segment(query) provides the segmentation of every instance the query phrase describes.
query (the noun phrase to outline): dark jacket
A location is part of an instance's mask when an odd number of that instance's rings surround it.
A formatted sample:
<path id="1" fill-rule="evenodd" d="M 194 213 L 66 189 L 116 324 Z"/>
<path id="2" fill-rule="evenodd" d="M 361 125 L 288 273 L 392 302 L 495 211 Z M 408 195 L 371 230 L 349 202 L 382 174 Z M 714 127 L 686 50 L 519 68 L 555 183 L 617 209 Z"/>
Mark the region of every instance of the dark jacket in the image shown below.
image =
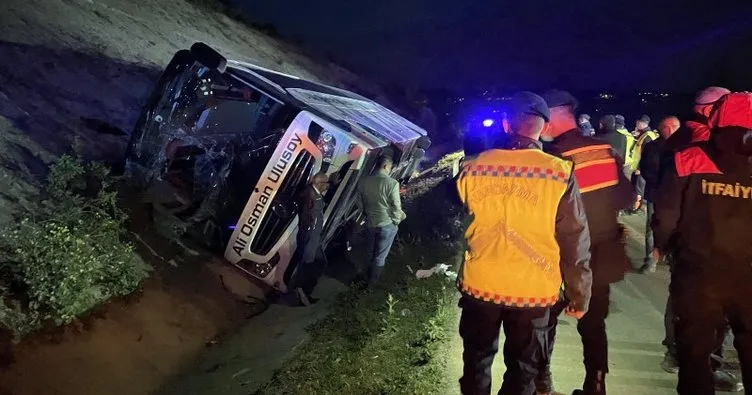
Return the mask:
<path id="1" fill-rule="evenodd" d="M 592 265 L 594 283 L 599 284 L 613 283 L 622 279 L 629 266 L 622 242 L 622 228 L 617 222 L 618 211 L 630 207 L 635 198 L 631 187 L 622 170 L 623 163 L 608 145 L 599 139 L 580 135 L 575 129 L 559 136 L 552 142 L 545 145 L 545 150 L 553 155 L 572 161 L 574 165 L 574 173 L 579 186 L 587 217 L 591 241 Z"/>
<path id="2" fill-rule="evenodd" d="M 299 205 L 299 229 L 302 231 L 321 231 L 323 228 L 324 202 L 321 194 L 315 190 L 313 186 L 309 184 L 303 191 L 299 197 L 298 203 Z"/>
<path id="3" fill-rule="evenodd" d="M 664 253 L 673 253 L 675 258 L 672 269 L 674 279 L 712 279 L 718 276 L 732 276 L 724 278 L 746 278 L 747 284 L 752 280 L 752 233 L 749 226 L 752 220 L 752 147 L 744 148 L 741 143 L 744 130 L 729 131 L 723 130 L 713 130 L 710 142 L 700 143 L 675 154 L 674 161 L 667 170 L 656 197 L 653 227 L 656 246 Z"/>
<path id="4" fill-rule="evenodd" d="M 597 132 L 595 136 L 597 138 L 608 143 L 612 148 L 615 153 L 619 156 L 622 162 L 623 162 L 626 156 L 627 142 L 626 136 L 616 131 L 617 130 L 602 129 Z"/>
<path id="5" fill-rule="evenodd" d="M 674 158 L 674 153 L 686 148 L 690 145 L 690 141 L 685 139 L 685 135 L 678 131 L 667 139 L 662 137 L 645 144 L 642 153 L 639 166 L 640 171 L 640 175 L 644 180 L 645 185 L 643 197 L 648 201 L 652 201 L 655 197 L 656 190 L 660 184 L 663 173 L 670 165 Z"/>

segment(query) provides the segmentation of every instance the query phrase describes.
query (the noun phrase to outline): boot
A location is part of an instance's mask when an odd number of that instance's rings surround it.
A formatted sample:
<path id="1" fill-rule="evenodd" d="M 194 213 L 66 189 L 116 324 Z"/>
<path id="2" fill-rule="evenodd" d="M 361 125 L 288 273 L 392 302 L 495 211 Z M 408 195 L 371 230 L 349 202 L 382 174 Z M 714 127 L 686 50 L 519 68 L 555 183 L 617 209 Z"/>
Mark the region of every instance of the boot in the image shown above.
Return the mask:
<path id="1" fill-rule="evenodd" d="M 675 357 L 671 352 L 666 352 L 663 360 L 661 364 L 661 368 L 666 372 L 674 374 L 678 373 L 679 367 L 678 362 Z"/>
<path id="2" fill-rule="evenodd" d="M 582 391 L 578 390 L 573 391 L 572 395 L 605 395 L 606 393 L 605 377 L 606 373 L 602 371 L 587 371 Z"/>
<path id="3" fill-rule="evenodd" d="M 549 395 L 554 393 L 552 378 L 550 370 L 550 366 L 546 365 L 543 369 L 539 370 L 538 374 L 534 380 L 536 391 L 536 395 Z"/>
<path id="4" fill-rule="evenodd" d="M 744 391 L 744 387 L 741 381 L 732 374 L 724 370 L 719 370 L 713 371 L 713 378 L 714 386 L 716 391 L 729 392 L 739 392 Z"/>

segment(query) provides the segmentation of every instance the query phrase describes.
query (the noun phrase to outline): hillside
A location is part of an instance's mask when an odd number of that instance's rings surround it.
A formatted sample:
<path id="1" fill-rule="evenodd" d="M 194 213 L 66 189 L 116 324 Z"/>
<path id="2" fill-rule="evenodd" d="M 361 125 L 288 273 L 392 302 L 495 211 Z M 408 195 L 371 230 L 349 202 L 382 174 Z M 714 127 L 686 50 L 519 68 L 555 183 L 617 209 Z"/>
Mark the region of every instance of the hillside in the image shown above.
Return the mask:
<path id="1" fill-rule="evenodd" d="M 50 163 L 61 154 L 74 153 L 90 159 L 117 165 L 144 103 L 160 73 L 175 52 L 197 41 L 207 42 L 231 58 L 372 95 L 378 95 L 378 88 L 334 64 L 317 63 L 287 44 L 267 36 L 225 16 L 180 0 L 1 0 L 0 5 L 0 199 L 0 227 L 12 220 L 22 207 L 34 211 Z M 68 327 L 44 331 L 13 346 L 4 331 L 0 331 L 0 394 L 146 394 L 155 390 L 229 332 L 241 325 L 267 339 L 275 328 L 266 321 L 247 321 L 262 308 L 235 299 L 226 289 L 238 289 L 240 294 L 260 296 L 258 288 L 249 288 L 249 283 L 209 254 L 178 248 L 142 226 L 144 219 L 134 218 L 132 226 L 145 241 L 136 243 L 137 251 L 156 269 L 141 291 L 123 300 L 115 300 Z M 267 317 L 296 323 L 302 328 L 327 311 L 325 304 L 313 311 L 287 310 Z M 274 337 L 286 341 L 277 331 Z M 301 328 L 296 336 L 305 336 Z"/>
<path id="2" fill-rule="evenodd" d="M 229 58 L 248 61 L 276 70 L 374 95 L 378 95 L 378 88 L 337 65 L 319 63 L 301 54 L 294 48 L 221 14 L 182 0 L 3 0 L 0 9 L 0 178 L 6 186 L 0 193 L 0 223 L 9 219 L 12 212 L 20 205 L 30 207 L 28 199 L 36 193 L 35 181 L 45 174 L 46 165 L 54 156 L 72 149 L 88 158 L 115 161 L 127 139 L 121 132 L 130 133 L 144 101 L 160 72 L 177 50 L 187 48 L 196 41 L 203 41 L 218 49 Z"/>

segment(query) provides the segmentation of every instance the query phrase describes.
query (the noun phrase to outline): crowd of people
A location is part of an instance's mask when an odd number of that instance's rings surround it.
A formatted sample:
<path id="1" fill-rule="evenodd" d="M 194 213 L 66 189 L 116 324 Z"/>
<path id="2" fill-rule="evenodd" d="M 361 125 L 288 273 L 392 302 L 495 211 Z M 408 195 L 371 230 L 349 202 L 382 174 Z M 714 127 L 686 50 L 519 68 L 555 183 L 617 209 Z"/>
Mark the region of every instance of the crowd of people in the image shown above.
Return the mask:
<path id="1" fill-rule="evenodd" d="M 506 367 L 500 394 L 554 394 L 551 364 L 560 314 L 575 317 L 583 345 L 585 374 L 584 385 L 573 394 L 606 395 L 606 377 L 609 372 L 606 322 L 612 283 L 620 282 L 633 267 L 625 252 L 626 232 L 618 217 L 646 211 L 645 254 L 637 272 L 652 273 L 660 261 L 668 264 L 672 275 L 665 315 L 665 357 L 661 367 L 679 376 L 677 393 L 701 395 L 752 388 L 752 298 L 747 288 L 752 281 L 752 237 L 748 227 L 752 217 L 752 94 L 711 87 L 697 93 L 693 118 L 682 123 L 676 116 L 666 116 L 654 131 L 646 114 L 636 120 L 634 132 L 627 131 L 623 115 L 603 115 L 594 129 L 587 114 L 577 115 L 578 101 L 566 91 L 552 90 L 541 96 L 526 91 L 513 96 L 503 133 L 495 138 L 478 136 L 484 144 L 470 143 L 475 151 L 466 153 L 452 195 L 468 214 L 465 255 L 458 279 L 462 311 L 459 331 L 463 341 L 463 374 L 459 383 L 463 394 L 491 394 L 491 366 L 499 347 L 499 331 L 503 327 L 506 340 L 503 350 Z M 367 264 L 365 287 L 377 284 L 399 226 L 406 216 L 401 207 L 399 183 L 389 176 L 393 165 L 390 156 L 380 157 L 374 174 L 366 177 L 358 184 L 359 205 L 365 215 Z M 289 284 L 303 306 L 316 303 L 313 293 L 327 261 L 321 247 L 324 199 L 330 186 L 339 180 L 318 172 L 300 197 L 296 258 L 299 266 Z M 742 382 L 723 368 L 723 344 L 732 333 L 742 369 Z"/>
<path id="2" fill-rule="evenodd" d="M 723 339 L 731 329 L 741 365 L 743 384 L 752 389 L 752 299 L 748 290 L 752 278 L 752 233 L 748 229 L 752 216 L 752 94 L 711 87 L 698 92 L 694 105 L 694 118 L 683 123 L 672 115 L 661 120 L 657 132 L 651 128 L 648 115 L 637 119 L 634 132 L 627 131 L 623 115 L 603 115 L 595 129 L 586 114 L 577 115 L 578 100 L 565 91 L 550 91 L 541 96 L 528 92 L 516 93 L 511 102 L 506 133 L 492 140 L 494 145 L 466 157 L 456 181 L 457 197 L 470 216 L 465 234 L 467 249 L 458 280 L 462 312 L 459 331 L 464 343 L 464 370 L 460 383 L 462 394 L 491 394 L 491 365 L 498 350 L 499 330 L 503 327 L 506 339 L 503 350 L 506 367 L 500 394 L 548 394 L 554 392 L 550 368 L 559 314 L 575 317 L 584 348 L 585 381 L 576 394 L 606 394 L 606 377 L 609 372 L 606 322 L 611 285 L 623 279 L 632 266 L 625 252 L 625 232 L 617 217 L 646 208 L 645 257 L 638 270 L 649 274 L 660 260 L 668 264 L 672 275 L 666 311 L 666 356 L 661 366 L 667 371 L 678 372 L 678 394 L 714 394 L 715 390 L 740 391 L 745 387 L 735 376 L 721 369 Z"/>

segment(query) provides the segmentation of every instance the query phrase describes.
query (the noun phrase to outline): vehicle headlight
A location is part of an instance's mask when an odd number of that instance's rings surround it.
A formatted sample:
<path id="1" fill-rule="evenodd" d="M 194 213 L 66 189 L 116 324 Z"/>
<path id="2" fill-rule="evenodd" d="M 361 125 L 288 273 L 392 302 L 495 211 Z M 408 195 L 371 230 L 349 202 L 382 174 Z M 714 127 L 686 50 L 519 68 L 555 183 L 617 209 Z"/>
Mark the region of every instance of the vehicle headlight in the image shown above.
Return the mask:
<path id="1" fill-rule="evenodd" d="M 332 134 L 328 132 L 323 132 L 319 138 L 316 143 L 316 145 L 320 150 L 325 161 L 330 161 L 334 153 L 336 146 L 336 139 Z"/>

